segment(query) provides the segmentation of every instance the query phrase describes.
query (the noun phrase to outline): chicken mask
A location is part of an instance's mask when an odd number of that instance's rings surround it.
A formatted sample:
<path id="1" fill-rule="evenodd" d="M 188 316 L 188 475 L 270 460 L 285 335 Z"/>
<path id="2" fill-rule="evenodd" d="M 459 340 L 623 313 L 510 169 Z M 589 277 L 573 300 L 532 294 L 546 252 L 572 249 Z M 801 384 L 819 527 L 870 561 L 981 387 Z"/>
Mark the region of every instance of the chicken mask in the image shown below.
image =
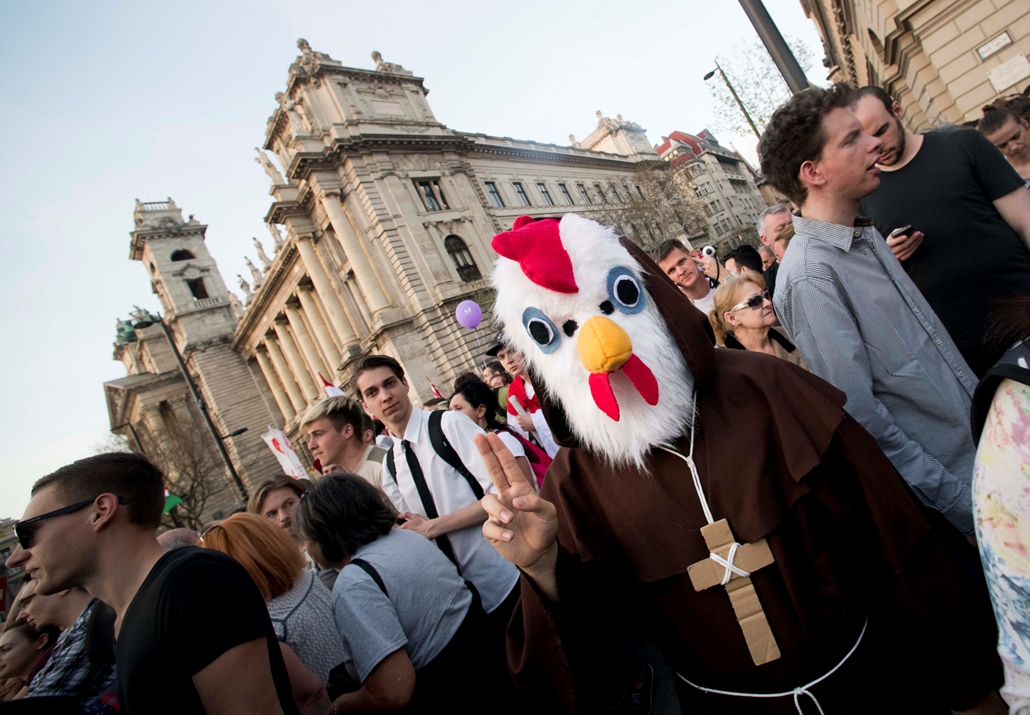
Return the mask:
<path id="1" fill-rule="evenodd" d="M 542 377 L 548 398 L 559 403 L 579 444 L 613 464 L 631 464 L 640 468 L 650 447 L 682 435 L 690 423 L 693 377 L 659 310 L 645 289 L 644 271 L 619 240 L 614 230 L 574 214 L 567 214 L 560 220 L 519 217 L 510 231 L 497 235 L 491 244 L 500 257 L 491 276 L 497 292 L 494 313 L 503 324 L 507 341 L 524 354 L 530 374 Z"/>

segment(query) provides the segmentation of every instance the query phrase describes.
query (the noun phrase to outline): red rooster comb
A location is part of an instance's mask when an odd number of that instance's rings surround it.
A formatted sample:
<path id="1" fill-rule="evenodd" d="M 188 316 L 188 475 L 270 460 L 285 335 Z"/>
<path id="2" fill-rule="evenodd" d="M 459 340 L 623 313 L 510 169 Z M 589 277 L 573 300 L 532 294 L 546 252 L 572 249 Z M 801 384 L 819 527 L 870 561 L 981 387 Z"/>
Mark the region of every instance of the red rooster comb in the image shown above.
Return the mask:
<path id="1" fill-rule="evenodd" d="M 569 255 L 562 244 L 559 229 L 559 222 L 555 219 L 545 219 L 534 221 L 530 216 L 520 216 L 515 220 L 512 230 L 496 235 L 492 241 L 492 246 L 498 254 L 518 263 L 523 273 L 535 284 L 556 292 L 570 294 L 578 292 Z"/>

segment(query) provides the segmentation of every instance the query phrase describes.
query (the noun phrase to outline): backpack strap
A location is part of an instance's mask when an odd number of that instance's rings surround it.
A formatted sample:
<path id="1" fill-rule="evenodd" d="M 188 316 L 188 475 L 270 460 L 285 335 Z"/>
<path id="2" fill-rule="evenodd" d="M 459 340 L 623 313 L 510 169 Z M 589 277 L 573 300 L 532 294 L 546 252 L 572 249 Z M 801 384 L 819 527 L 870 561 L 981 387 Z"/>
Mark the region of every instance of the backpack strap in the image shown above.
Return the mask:
<path id="1" fill-rule="evenodd" d="M 385 596 L 386 595 L 389 599 L 389 595 L 386 587 L 381 577 L 375 568 L 365 560 L 359 558 L 355 558 L 350 561 L 348 565 L 354 565 L 360 568 L 370 576 Z"/>
<path id="2" fill-rule="evenodd" d="M 442 420 L 444 412 L 440 410 L 436 410 L 430 413 L 428 429 L 431 443 L 435 452 L 454 469 L 459 472 L 469 485 L 477 500 L 481 500 L 485 494 L 482 486 L 466 467 L 457 453 L 447 440 L 442 428 Z"/>

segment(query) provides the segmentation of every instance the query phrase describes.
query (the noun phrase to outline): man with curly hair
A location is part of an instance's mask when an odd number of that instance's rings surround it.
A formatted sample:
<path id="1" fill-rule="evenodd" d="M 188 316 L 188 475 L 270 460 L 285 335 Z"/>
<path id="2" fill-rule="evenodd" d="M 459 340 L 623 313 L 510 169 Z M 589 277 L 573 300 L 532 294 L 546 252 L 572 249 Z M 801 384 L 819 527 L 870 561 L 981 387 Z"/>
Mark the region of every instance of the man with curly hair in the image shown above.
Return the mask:
<path id="1" fill-rule="evenodd" d="M 973 533 L 970 488 L 975 449 L 967 424 L 976 378 L 930 306 L 868 219 L 857 216 L 860 201 L 878 188 L 882 141 L 864 132 L 861 123 L 849 109 L 853 90 L 839 83 L 828 90 L 810 89 L 798 94 L 775 112 L 759 145 L 763 175 L 802 209 L 794 221 L 795 235 L 780 265 L 774 302 L 777 315 L 814 372 L 847 393 L 846 410 L 868 430 L 921 501 L 941 513 L 965 536 Z"/>

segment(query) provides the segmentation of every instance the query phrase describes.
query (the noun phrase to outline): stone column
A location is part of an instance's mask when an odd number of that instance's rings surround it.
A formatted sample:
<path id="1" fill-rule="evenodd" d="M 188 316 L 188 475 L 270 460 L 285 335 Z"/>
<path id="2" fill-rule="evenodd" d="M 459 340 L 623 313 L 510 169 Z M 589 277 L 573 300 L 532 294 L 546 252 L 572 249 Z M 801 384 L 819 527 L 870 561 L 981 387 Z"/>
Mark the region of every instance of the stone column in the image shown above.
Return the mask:
<path id="1" fill-rule="evenodd" d="M 321 200 L 334 231 L 346 255 L 359 286 L 369 305 L 373 315 L 390 306 L 380 285 L 362 244 L 355 234 L 338 196 L 334 194 L 322 194 Z"/>
<path id="2" fill-rule="evenodd" d="M 277 374 L 286 391 L 293 406 L 295 413 L 304 409 L 307 403 L 291 372 L 290 368 L 277 343 L 274 339 L 266 339 L 265 343 L 269 356 Z"/>
<path id="3" fill-rule="evenodd" d="M 330 362 L 329 368 L 334 372 L 341 362 L 341 357 L 328 328 L 316 303 L 309 289 L 302 287 L 296 292 L 304 313 L 326 360 Z M 327 378 L 332 379 L 333 375 L 326 375 Z"/>
<path id="4" fill-rule="evenodd" d="M 305 267 L 326 309 L 328 316 L 342 342 L 342 347 L 345 351 L 348 346 L 358 343 L 358 338 L 353 329 L 334 290 L 329 277 L 325 272 L 318 258 L 310 236 L 300 237 L 297 242 L 298 250 Z"/>
<path id="5" fill-rule="evenodd" d="M 297 307 L 287 304 L 284 309 L 290 325 L 305 359 L 312 370 L 325 376 L 329 379 L 333 379 L 333 373 L 326 368 L 310 335 Z M 316 389 L 321 388 L 321 380 L 315 380 Z"/>
<path id="6" fill-rule="evenodd" d="M 293 419 L 296 413 L 270 360 L 268 354 L 259 347 L 254 353 L 261 370 L 272 392 L 276 402 L 287 422 Z"/>
<path id="7" fill-rule="evenodd" d="M 274 320 L 272 324 L 276 334 L 279 339 L 280 345 L 288 363 L 292 370 L 305 398 L 305 404 L 318 398 L 318 389 L 312 378 L 312 371 L 305 362 L 287 326 L 285 321 Z"/>

